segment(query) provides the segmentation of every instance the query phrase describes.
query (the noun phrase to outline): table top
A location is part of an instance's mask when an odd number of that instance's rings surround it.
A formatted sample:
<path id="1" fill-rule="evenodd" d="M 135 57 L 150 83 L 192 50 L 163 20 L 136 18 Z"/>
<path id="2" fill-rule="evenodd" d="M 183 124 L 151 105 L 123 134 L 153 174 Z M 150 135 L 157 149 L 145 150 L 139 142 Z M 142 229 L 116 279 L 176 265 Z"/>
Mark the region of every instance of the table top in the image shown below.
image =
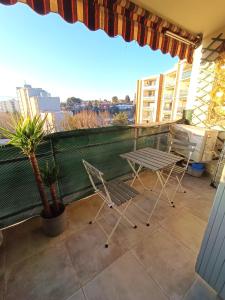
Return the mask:
<path id="1" fill-rule="evenodd" d="M 130 152 L 119 155 L 122 157 L 137 164 L 152 170 L 154 171 L 158 171 L 175 163 L 179 161 L 183 160 L 183 157 L 178 156 L 171 153 L 161 151 L 161 150 L 156 149 L 148 147 L 149 148 L 145 148 Z"/>

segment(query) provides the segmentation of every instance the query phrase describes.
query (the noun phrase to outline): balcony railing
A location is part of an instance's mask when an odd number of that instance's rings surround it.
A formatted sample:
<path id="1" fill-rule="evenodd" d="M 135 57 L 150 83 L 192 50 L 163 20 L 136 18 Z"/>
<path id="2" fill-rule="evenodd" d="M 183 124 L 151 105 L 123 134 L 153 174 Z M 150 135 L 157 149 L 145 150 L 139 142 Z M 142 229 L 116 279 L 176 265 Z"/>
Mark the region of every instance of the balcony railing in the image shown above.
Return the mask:
<path id="1" fill-rule="evenodd" d="M 156 88 L 156 85 L 151 85 L 147 86 L 144 86 L 143 89 L 146 90 L 156 90 L 157 86 Z"/>
<path id="2" fill-rule="evenodd" d="M 164 100 L 171 101 L 173 100 L 173 95 L 164 94 L 166 95 L 163 96 Z"/>
<path id="3" fill-rule="evenodd" d="M 150 111 L 154 110 L 154 107 L 153 106 L 144 106 L 144 108 L 143 106 L 144 110 L 152 110 Z"/>
<path id="4" fill-rule="evenodd" d="M 185 71 L 184 73 L 183 71 L 182 78 L 183 79 L 187 79 L 191 77 L 191 71 Z"/>
<path id="5" fill-rule="evenodd" d="M 93 163 L 103 171 L 107 171 L 109 179 L 123 176 L 130 173 L 130 169 L 126 161 L 120 158 L 120 154 L 131 151 L 136 147 L 141 148 L 149 146 L 156 147 L 160 137 L 160 146 L 163 150 L 166 146 L 169 124 L 166 124 L 150 127 L 138 127 L 138 136 L 134 126 L 114 126 L 103 128 L 85 129 L 65 132 L 55 133 L 46 137 L 45 142 L 37 149 L 37 158 L 41 167 L 45 162 L 54 160 L 56 165 L 59 169 L 60 175 L 58 179 L 58 191 L 61 198 L 67 203 L 81 198 L 91 193 L 89 181 L 82 164 L 82 158 L 86 159 Z M 0 147 L 0 184 L 1 188 L 0 207 L 0 223 L 1 227 L 5 226 L 34 215 L 40 214 L 41 208 L 41 203 L 30 164 L 27 158 L 21 154 L 19 150 L 11 146 Z"/>
<path id="6" fill-rule="evenodd" d="M 181 90 L 179 94 L 179 98 L 186 97 L 188 96 L 188 90 L 184 91 Z"/>
<path id="7" fill-rule="evenodd" d="M 171 88 L 175 87 L 176 83 L 175 79 L 174 81 L 166 81 L 165 84 L 166 89 L 167 88 Z"/>
<path id="8" fill-rule="evenodd" d="M 154 95 L 152 96 L 143 96 L 143 100 L 146 101 L 155 101 L 155 96 Z"/>

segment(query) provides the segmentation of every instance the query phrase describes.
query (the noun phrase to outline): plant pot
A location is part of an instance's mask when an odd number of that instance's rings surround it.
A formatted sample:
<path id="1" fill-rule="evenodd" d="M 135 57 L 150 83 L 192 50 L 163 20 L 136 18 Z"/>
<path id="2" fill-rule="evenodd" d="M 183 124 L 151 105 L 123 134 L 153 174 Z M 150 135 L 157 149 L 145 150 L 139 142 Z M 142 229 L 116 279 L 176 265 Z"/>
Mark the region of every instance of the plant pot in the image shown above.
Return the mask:
<path id="1" fill-rule="evenodd" d="M 59 235 L 64 232 L 67 226 L 67 223 L 66 210 L 64 206 L 63 210 L 58 216 L 49 218 L 42 216 L 42 227 L 44 232 L 47 236 L 54 237 Z"/>

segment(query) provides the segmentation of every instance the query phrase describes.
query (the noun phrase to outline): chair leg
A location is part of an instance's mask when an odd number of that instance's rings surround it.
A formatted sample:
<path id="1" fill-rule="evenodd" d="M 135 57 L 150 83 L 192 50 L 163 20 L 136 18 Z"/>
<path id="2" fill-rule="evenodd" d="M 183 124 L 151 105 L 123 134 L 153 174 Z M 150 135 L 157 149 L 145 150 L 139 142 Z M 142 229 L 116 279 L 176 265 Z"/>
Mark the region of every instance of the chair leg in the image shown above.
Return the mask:
<path id="1" fill-rule="evenodd" d="M 178 176 L 176 176 L 177 181 L 178 183 L 171 198 L 172 201 L 174 201 L 174 199 L 178 190 L 178 189 L 181 185 L 182 188 L 181 182 L 185 173 L 186 172 L 182 173 L 182 175 L 179 180 Z"/>
<path id="2" fill-rule="evenodd" d="M 106 201 L 103 201 L 94 219 L 94 220 L 89 222 L 89 224 L 92 224 L 96 222 L 102 210 L 106 203 L 104 202 Z"/>
<path id="3" fill-rule="evenodd" d="M 137 226 L 132 223 L 125 215 L 125 211 L 126 212 L 128 208 L 131 203 L 131 201 L 129 201 L 125 207 L 122 212 L 118 209 L 115 210 L 120 214 L 120 215 L 110 234 L 108 235 L 107 240 L 105 246 L 105 248 L 108 248 L 110 240 L 111 239 L 119 224 L 122 218 L 124 218 L 127 222 L 133 226 L 133 228 L 137 228 Z"/>
<path id="4" fill-rule="evenodd" d="M 173 200 L 171 200 L 165 188 L 165 187 L 169 182 L 170 178 L 171 180 L 172 169 L 175 167 L 172 167 L 172 168 L 169 173 L 169 174 L 166 175 L 161 172 L 160 174 L 159 172 L 159 180 L 161 184 L 163 193 L 165 194 L 166 198 L 170 205 L 170 206 L 175 207 L 174 204 Z"/>
<path id="5" fill-rule="evenodd" d="M 125 214 L 125 211 L 121 212 L 120 210 L 115 207 L 113 208 L 119 213 L 117 214 L 122 215 L 122 218 L 127 221 L 127 223 L 133 227 L 133 228 L 137 228 L 137 224 L 136 226 Z M 131 201 L 133 200 L 131 199 L 128 203 L 126 207 L 126 211 L 130 205 L 135 203 Z"/>
<path id="6" fill-rule="evenodd" d="M 155 190 L 157 186 L 159 181 L 158 177 L 157 177 L 156 181 L 152 189 L 150 190 L 153 191 Z"/>
<path id="7" fill-rule="evenodd" d="M 180 180 L 177 176 L 177 179 L 181 192 L 186 193 L 186 191 L 183 186 L 181 182 L 181 181 L 183 177 L 183 175 L 181 179 Z"/>

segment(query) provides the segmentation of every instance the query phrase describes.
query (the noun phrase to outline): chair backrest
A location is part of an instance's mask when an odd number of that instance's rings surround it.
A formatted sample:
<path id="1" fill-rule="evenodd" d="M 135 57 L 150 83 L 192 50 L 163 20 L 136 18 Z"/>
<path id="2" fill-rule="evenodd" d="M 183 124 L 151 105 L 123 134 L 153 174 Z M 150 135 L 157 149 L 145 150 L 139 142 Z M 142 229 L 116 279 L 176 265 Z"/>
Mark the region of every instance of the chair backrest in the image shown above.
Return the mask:
<path id="1" fill-rule="evenodd" d="M 104 179 L 103 177 L 104 175 L 105 174 L 88 162 L 84 160 L 82 160 L 83 163 L 90 180 L 91 183 L 95 191 L 96 192 L 101 194 L 101 197 L 102 195 L 110 207 L 113 203 L 110 196 L 109 192 L 107 188 L 107 183 Z M 103 187 L 103 191 L 98 188 L 99 184 L 100 185 Z"/>
<path id="2" fill-rule="evenodd" d="M 189 141 L 189 136 L 187 132 L 177 129 L 176 129 L 172 126 L 170 126 L 169 129 L 170 133 L 170 137 L 176 139 L 180 141 L 189 142 L 190 140 Z"/>
<path id="3" fill-rule="evenodd" d="M 188 142 L 190 141 L 185 141 L 181 140 L 171 137 L 170 140 L 169 148 L 169 152 L 177 153 L 178 154 L 184 156 L 187 160 L 185 167 L 187 168 L 190 161 L 192 155 L 195 150 L 196 144 L 194 143 Z"/>

